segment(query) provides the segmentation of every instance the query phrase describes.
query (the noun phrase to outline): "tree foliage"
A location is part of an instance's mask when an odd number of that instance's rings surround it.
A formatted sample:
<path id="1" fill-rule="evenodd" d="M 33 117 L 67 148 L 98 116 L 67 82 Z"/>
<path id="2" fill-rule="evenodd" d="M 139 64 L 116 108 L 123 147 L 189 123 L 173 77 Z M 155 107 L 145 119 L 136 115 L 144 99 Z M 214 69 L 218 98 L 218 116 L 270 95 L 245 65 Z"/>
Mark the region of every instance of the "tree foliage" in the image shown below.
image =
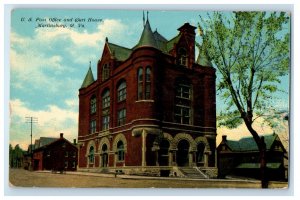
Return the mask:
<path id="1" fill-rule="evenodd" d="M 22 150 L 18 144 L 13 148 L 11 144 L 9 146 L 9 164 L 11 168 L 18 168 L 22 167 L 24 155 L 24 151 Z"/>
<path id="2" fill-rule="evenodd" d="M 217 71 L 220 75 L 217 88 L 218 93 L 225 101 L 227 107 L 225 112 L 221 112 L 218 118 L 219 125 L 234 128 L 243 123 L 252 135 L 258 147 L 260 154 L 261 183 L 263 188 L 268 187 L 268 182 L 266 176 L 266 145 L 263 137 L 259 137 L 258 133 L 253 127 L 253 123 L 258 117 L 262 117 L 269 124 L 275 126 L 276 122 L 274 113 L 274 107 L 270 106 L 274 93 L 278 91 L 278 84 L 280 84 L 280 77 L 287 75 L 289 71 L 290 57 L 290 50 L 289 45 L 290 41 L 289 28 L 289 16 L 283 12 L 274 12 L 270 13 L 262 12 L 241 12 L 225 13 L 215 12 L 212 14 L 207 14 L 208 20 L 204 20 L 200 15 L 201 25 L 204 26 L 202 33 L 203 37 L 203 43 L 201 48 L 207 51 L 207 55 L 210 56 L 213 65 L 217 67 Z M 200 22 L 199 29 L 201 30 Z"/>
<path id="3" fill-rule="evenodd" d="M 273 93 L 278 92 L 278 84 L 280 84 L 280 77 L 287 75 L 289 71 L 290 59 L 290 51 L 289 16 L 283 12 L 274 12 L 270 13 L 262 12 L 241 12 L 225 13 L 215 12 L 212 14 L 208 14 L 207 17 L 200 16 L 201 20 L 199 24 L 199 28 L 203 27 L 203 42 L 202 46 L 206 51 L 212 62 L 218 68 L 219 78 L 217 89 L 219 95 L 227 103 L 226 111 L 220 114 L 218 118 L 218 126 L 226 126 L 230 128 L 234 128 L 246 121 L 251 125 L 257 117 L 263 117 L 270 124 L 272 124 L 272 118 L 266 116 L 268 109 L 273 109 L 271 103 Z"/>

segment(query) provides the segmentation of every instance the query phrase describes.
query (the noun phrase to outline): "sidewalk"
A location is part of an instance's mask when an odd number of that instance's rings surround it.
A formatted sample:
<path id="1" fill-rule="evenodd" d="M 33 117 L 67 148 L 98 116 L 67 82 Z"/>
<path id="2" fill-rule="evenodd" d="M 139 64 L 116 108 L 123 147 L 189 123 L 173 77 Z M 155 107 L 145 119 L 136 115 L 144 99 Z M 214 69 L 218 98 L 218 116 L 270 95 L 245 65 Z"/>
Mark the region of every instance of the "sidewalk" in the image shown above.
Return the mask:
<path id="1" fill-rule="evenodd" d="M 63 174 L 65 175 L 71 175 L 88 176 L 101 177 L 112 178 L 131 179 L 150 180 L 174 180 L 187 181 L 185 180 L 192 181 L 197 181 L 216 182 L 243 182 L 253 183 L 257 183 L 261 182 L 258 180 L 240 179 L 236 178 L 228 179 L 202 179 L 183 177 L 163 177 L 149 176 L 129 175 L 122 174 L 104 173 L 88 172 L 72 171 L 68 171 Z M 45 171 L 35 171 L 38 173 L 51 173 L 53 172 L 49 171 L 43 170 Z"/>

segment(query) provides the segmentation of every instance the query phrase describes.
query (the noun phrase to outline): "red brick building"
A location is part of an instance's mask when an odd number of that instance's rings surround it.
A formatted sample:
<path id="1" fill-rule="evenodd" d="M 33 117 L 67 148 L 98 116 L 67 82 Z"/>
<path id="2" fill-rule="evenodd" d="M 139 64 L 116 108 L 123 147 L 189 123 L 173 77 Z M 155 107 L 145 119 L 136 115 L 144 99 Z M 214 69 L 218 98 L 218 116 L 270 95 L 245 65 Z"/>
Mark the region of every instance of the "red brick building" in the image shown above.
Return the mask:
<path id="1" fill-rule="evenodd" d="M 142 35 L 137 44 L 131 49 L 110 43 L 107 38 L 103 52 L 97 64 L 97 77 L 95 81 L 90 67 L 79 91 L 79 131 L 78 135 L 79 149 L 79 170 L 106 172 L 122 171 L 127 174 L 184 175 L 184 169 L 194 169 L 205 177 L 213 177 L 217 176 L 216 157 L 216 123 L 215 70 L 211 65 L 205 53 L 201 50 L 196 62 L 195 55 L 195 27 L 187 23 L 178 28 L 179 34 L 169 41 L 156 31 L 152 32 L 148 18 L 144 24 Z"/>
<path id="2" fill-rule="evenodd" d="M 63 137 L 63 134 L 61 133 L 59 138 L 41 138 L 35 142 L 35 148 L 33 151 L 33 170 L 43 170 L 64 171 L 75 171 L 77 168 L 78 158 L 78 154 L 76 145 L 71 143 Z M 43 144 L 38 146 L 37 144 Z"/>

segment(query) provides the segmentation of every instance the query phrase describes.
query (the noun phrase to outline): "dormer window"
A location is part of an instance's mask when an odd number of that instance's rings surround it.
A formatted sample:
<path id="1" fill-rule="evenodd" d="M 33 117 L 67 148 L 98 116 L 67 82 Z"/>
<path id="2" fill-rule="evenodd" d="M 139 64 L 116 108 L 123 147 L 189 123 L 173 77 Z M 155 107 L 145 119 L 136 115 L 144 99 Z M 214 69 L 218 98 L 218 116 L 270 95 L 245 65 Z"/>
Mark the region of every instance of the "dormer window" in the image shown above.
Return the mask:
<path id="1" fill-rule="evenodd" d="M 104 64 L 102 70 L 102 81 L 103 81 L 109 78 L 109 65 L 108 64 Z"/>
<path id="2" fill-rule="evenodd" d="M 178 64 L 180 65 L 187 66 L 187 52 L 185 48 L 179 48 L 177 56 L 178 58 Z"/>

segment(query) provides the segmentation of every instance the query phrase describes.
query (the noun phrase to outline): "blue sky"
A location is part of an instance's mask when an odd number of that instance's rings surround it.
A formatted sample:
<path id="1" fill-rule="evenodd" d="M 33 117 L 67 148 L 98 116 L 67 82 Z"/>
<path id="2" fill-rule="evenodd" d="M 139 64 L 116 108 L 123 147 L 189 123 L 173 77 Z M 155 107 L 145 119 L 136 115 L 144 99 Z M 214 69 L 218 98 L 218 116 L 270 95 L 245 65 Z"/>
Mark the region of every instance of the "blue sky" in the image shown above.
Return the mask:
<path id="1" fill-rule="evenodd" d="M 105 37 L 111 42 L 131 49 L 138 41 L 143 28 L 142 11 L 116 10 L 84 10 L 23 9 L 11 11 L 11 33 L 10 38 L 11 42 L 10 57 L 10 116 L 11 120 L 10 133 L 10 141 L 13 145 L 20 144 L 25 150 L 30 142 L 30 126 L 25 121 L 25 117 L 32 116 L 38 118 L 38 123 L 33 126 L 33 140 L 42 137 L 59 137 L 59 133 L 63 132 L 66 138 L 71 141 L 77 137 L 78 103 L 78 92 L 89 66 L 90 60 L 95 79 L 96 71 L 96 64 L 102 53 Z M 170 39 L 178 34 L 177 29 L 186 22 L 196 26 L 200 12 L 196 11 L 150 11 L 149 18 L 152 30 L 156 30 L 166 38 Z M 50 19 L 48 18 L 72 19 L 72 22 L 62 23 L 69 25 L 74 22 L 74 28 L 37 28 L 38 23 L 35 19 Z M 277 94 L 282 99 L 274 103 L 285 108 L 288 98 L 287 94 Z M 102 22 L 80 22 L 83 26 L 79 27 L 74 19 L 89 19 L 87 18 L 102 19 Z M 288 78 L 283 78 L 282 90 L 288 90 Z M 217 104 L 218 111 L 222 108 L 222 104 L 218 99 Z M 195 39 L 200 42 L 198 34 Z"/>

